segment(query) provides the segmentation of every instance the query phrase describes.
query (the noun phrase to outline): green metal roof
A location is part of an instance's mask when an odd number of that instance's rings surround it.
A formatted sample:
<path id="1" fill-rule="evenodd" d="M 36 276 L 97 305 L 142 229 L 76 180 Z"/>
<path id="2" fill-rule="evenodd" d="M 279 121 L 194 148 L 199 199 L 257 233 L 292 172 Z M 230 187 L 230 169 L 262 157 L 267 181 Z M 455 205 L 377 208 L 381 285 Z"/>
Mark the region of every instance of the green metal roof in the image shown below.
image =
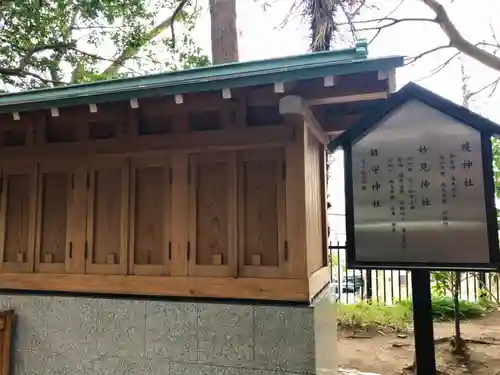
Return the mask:
<path id="1" fill-rule="evenodd" d="M 392 69 L 403 66 L 403 57 L 395 56 L 380 58 L 367 58 L 367 42 L 361 41 L 354 48 L 312 53 L 295 56 L 265 60 L 225 64 L 207 67 L 144 76 L 103 81 L 27 91 L 0 95 L 0 113 L 25 111 L 56 107 L 62 107 L 157 96 L 189 93 L 259 85 L 322 77 Z"/>

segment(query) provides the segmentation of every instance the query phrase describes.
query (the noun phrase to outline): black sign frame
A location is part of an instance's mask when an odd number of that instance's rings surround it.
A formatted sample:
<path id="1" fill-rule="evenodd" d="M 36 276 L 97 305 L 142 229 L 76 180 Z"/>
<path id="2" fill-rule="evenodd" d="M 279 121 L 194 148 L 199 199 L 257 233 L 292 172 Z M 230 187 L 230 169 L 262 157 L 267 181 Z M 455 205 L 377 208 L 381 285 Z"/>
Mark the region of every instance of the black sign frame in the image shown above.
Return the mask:
<path id="1" fill-rule="evenodd" d="M 371 115 L 354 125 L 328 144 L 329 151 L 333 152 L 341 147 L 344 151 L 345 205 L 346 221 L 346 254 L 348 267 L 357 268 L 402 269 L 423 269 L 456 270 L 464 271 L 471 270 L 492 270 L 500 268 L 500 254 L 497 215 L 495 204 L 495 193 L 491 137 L 500 135 L 500 125 L 499 125 L 416 84 L 409 83 L 386 100 L 372 109 Z M 356 259 L 354 200 L 352 149 L 352 143 L 361 138 L 394 110 L 410 100 L 417 100 L 430 107 L 480 132 L 481 138 L 482 160 L 487 232 L 490 263 L 480 263 L 446 262 L 448 263 L 422 262 L 365 261 Z"/>

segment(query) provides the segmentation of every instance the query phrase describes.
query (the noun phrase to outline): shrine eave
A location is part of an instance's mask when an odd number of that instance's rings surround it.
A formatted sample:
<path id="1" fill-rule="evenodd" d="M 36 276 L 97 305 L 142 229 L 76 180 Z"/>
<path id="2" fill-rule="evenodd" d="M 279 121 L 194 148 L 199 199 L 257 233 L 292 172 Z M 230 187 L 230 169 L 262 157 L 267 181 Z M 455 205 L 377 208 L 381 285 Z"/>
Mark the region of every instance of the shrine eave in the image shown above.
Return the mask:
<path id="1" fill-rule="evenodd" d="M 336 138 L 329 142 L 328 149 L 332 152 L 343 145 L 350 143 L 359 138 L 369 129 L 380 121 L 396 109 L 411 100 L 417 100 L 462 123 L 478 130 L 491 136 L 496 136 L 500 135 L 500 125 L 470 110 L 447 99 L 417 84 L 410 82 L 399 90 L 391 94 L 387 99 L 379 101 L 376 105 L 371 107 L 371 114 L 349 128 Z"/>
<path id="2" fill-rule="evenodd" d="M 0 95 L 0 113 L 31 111 L 49 108 L 56 108 L 144 98 L 171 95 L 176 95 L 217 90 L 255 86 L 332 76 L 340 76 L 368 72 L 388 72 L 403 65 L 403 56 L 393 56 L 368 59 L 366 42 L 358 42 L 355 47 L 351 48 L 256 61 L 241 62 L 134 77 L 108 80 L 84 84 L 77 84 L 60 87 L 40 89 Z"/>

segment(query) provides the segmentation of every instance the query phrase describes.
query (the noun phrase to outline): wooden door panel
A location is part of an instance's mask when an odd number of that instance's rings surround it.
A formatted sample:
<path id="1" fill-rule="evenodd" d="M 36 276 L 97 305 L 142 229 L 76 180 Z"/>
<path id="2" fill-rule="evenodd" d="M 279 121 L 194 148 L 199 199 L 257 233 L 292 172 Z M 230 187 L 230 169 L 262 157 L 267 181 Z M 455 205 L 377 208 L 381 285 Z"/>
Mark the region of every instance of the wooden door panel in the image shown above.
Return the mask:
<path id="1" fill-rule="evenodd" d="M 127 274 L 127 268 L 128 227 L 129 171 L 128 159 L 123 157 L 104 157 L 92 159 L 88 174 L 87 238 L 86 245 L 86 273 L 113 274 Z"/>
<path id="2" fill-rule="evenodd" d="M 240 152 L 238 156 L 238 204 L 239 244 L 239 275 L 247 277 L 284 277 L 283 265 L 286 260 L 286 228 L 284 156 L 284 150 L 278 149 L 269 149 Z"/>
<path id="3" fill-rule="evenodd" d="M 129 269 L 132 274 L 159 275 L 168 275 L 171 257 L 170 222 L 171 212 L 170 208 L 171 182 L 171 175 L 170 164 L 167 156 L 164 154 L 147 156 L 134 157 L 131 162 L 130 220 L 129 259 Z"/>
<path id="4" fill-rule="evenodd" d="M 35 272 L 66 273 L 68 263 L 73 256 L 73 244 L 71 236 L 71 227 L 74 208 L 74 174 L 77 164 L 73 161 L 44 161 L 39 164 L 37 210 L 37 226 L 35 242 Z M 85 232 L 85 227 L 77 229 Z"/>
<path id="5" fill-rule="evenodd" d="M 218 153 L 193 155 L 190 159 L 190 179 L 189 216 L 189 236 L 188 251 L 189 273 L 193 275 L 206 276 L 219 276 L 224 277 L 236 275 L 236 260 L 237 256 L 236 235 L 236 159 L 234 153 Z"/>
<path id="6" fill-rule="evenodd" d="M 2 190 L 0 206 L 0 270 L 3 272 L 32 272 L 34 264 L 34 241 L 36 201 L 36 163 L 7 163 L 2 166 Z"/>

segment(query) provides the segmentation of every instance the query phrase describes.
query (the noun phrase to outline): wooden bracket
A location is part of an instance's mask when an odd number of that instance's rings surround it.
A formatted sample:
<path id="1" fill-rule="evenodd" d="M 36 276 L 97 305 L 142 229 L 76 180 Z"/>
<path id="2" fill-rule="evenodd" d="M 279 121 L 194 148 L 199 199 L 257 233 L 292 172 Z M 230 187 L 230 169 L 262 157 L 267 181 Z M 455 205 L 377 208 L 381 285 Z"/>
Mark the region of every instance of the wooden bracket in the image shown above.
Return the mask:
<path id="1" fill-rule="evenodd" d="M 46 253 L 44 257 L 44 262 L 47 263 L 53 263 L 53 258 L 52 253 Z"/>
<path id="2" fill-rule="evenodd" d="M 288 115 L 299 116 L 304 122 L 314 136 L 320 143 L 324 144 L 328 144 L 328 137 L 319 123 L 313 113 L 309 107 L 305 102 L 302 97 L 298 96 L 291 95 L 281 98 L 279 104 L 279 110 L 280 114 L 284 116 Z"/>
<path id="3" fill-rule="evenodd" d="M 106 259 L 106 263 L 111 265 L 116 264 L 115 258 L 115 254 L 111 253 L 109 253 L 108 255 L 107 253 Z"/>
<path id="4" fill-rule="evenodd" d="M 212 257 L 212 265 L 222 265 L 223 263 L 223 259 L 222 254 L 213 254 Z"/>
<path id="5" fill-rule="evenodd" d="M 253 266 L 260 266 L 262 263 L 261 254 L 252 254 L 251 261 Z"/>

